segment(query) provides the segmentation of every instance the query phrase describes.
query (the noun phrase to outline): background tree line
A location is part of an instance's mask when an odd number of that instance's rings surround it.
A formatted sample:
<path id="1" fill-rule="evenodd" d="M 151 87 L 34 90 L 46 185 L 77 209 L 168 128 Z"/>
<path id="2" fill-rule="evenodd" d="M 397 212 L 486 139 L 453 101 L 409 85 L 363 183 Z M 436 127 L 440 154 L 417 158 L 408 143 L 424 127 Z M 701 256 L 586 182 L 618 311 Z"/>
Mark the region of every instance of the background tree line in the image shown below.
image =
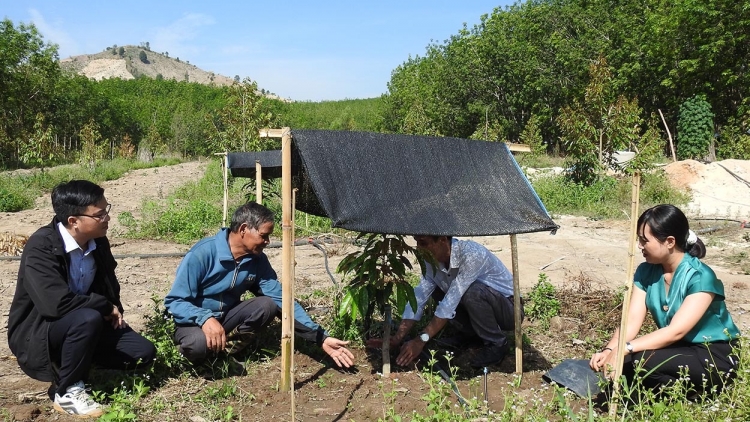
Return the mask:
<path id="1" fill-rule="evenodd" d="M 679 1 L 633 0 L 618 2 L 599 0 L 530 0 L 483 16 L 480 25 L 464 28 L 444 42 L 428 45 L 423 56 L 409 58 L 392 72 L 387 94 L 375 99 L 311 102 L 286 102 L 265 97 L 253 81 L 236 78 L 234 87 L 220 87 L 140 77 L 133 80 L 110 79 L 95 81 L 60 70 L 56 46 L 45 42 L 34 26 L 0 21 L 0 167 L 35 166 L 133 154 L 137 149 L 153 154 L 208 155 L 217 151 L 271 148 L 275 145 L 257 139 L 257 127 L 263 126 L 392 132 L 517 141 L 540 145 L 553 152 L 583 154 L 589 166 L 606 164 L 615 148 L 653 149 L 654 141 L 666 146 L 663 126 L 657 116 L 661 109 L 676 138 L 679 158 L 701 158 L 713 153 L 719 158 L 750 158 L 750 128 L 748 59 L 750 55 L 750 7 L 732 0 Z"/>
<path id="2" fill-rule="evenodd" d="M 691 1 L 632 0 L 616 2 L 605 0 L 529 0 L 481 17 L 481 23 L 470 29 L 465 27 L 445 42 L 429 44 L 423 56 L 410 58 L 393 71 L 385 101 L 384 127 L 388 131 L 478 138 L 494 140 L 518 140 L 530 122 L 539 126 L 539 132 L 551 149 L 565 151 L 565 138 L 571 134 L 558 119 L 566 108 L 589 102 L 587 91 L 593 78 L 590 67 L 594 63 L 605 64 L 608 77 L 602 86 L 613 107 L 619 95 L 640 106 L 640 118 L 657 123 L 658 110 L 662 110 L 674 134 L 680 117 L 688 127 L 690 118 L 712 117 L 714 127 L 707 136 L 718 136 L 717 152 L 720 157 L 750 158 L 748 99 L 750 80 L 747 63 L 750 58 L 750 9 L 746 2 L 730 0 Z M 702 104 L 699 108 L 684 106 L 686 102 Z M 699 158 L 700 154 L 683 158 Z"/>
<path id="3" fill-rule="evenodd" d="M 257 135 L 257 128 L 271 126 L 288 126 L 303 128 L 378 130 L 380 122 L 379 99 L 315 103 L 289 103 L 264 97 L 254 82 L 246 79 L 226 88 L 187 82 L 141 77 L 131 80 L 115 78 L 97 81 L 62 70 L 58 63 L 57 46 L 46 42 L 33 25 L 17 24 L 6 19 L 0 22 L 0 168 L 43 166 L 75 161 L 90 162 L 99 159 L 118 157 L 131 158 L 139 149 L 149 154 L 178 154 L 184 156 L 208 155 L 223 150 L 255 150 L 275 147 L 272 143 L 261 141 Z"/>

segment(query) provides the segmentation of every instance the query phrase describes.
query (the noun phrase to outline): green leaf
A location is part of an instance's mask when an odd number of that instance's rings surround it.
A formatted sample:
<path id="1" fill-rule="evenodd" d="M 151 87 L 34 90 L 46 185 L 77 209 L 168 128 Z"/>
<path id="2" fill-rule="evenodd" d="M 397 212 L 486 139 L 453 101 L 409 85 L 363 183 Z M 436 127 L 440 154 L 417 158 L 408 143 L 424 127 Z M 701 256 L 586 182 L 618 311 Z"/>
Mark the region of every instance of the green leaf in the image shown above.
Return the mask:
<path id="1" fill-rule="evenodd" d="M 345 317 L 348 315 L 350 315 L 352 319 L 356 319 L 357 305 L 352 294 L 352 290 L 347 289 L 339 310 L 339 317 Z"/>

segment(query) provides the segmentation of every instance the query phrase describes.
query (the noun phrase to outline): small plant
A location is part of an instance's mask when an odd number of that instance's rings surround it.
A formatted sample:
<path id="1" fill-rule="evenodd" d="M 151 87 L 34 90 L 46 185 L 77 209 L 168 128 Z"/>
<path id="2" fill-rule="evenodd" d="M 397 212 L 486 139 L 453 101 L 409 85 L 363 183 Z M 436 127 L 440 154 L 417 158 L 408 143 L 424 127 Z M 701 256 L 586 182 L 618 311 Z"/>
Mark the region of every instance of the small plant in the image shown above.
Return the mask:
<path id="1" fill-rule="evenodd" d="M 537 283 L 528 295 L 528 300 L 524 310 L 526 316 L 531 320 L 538 320 L 544 328 L 548 328 L 550 319 L 560 313 L 560 303 L 556 298 L 556 289 L 548 280 L 546 273 L 540 273 Z"/>
<path id="2" fill-rule="evenodd" d="M 145 321 L 145 330 L 142 334 L 155 345 L 157 353 L 155 361 L 151 369 L 155 379 L 158 380 L 172 376 L 176 376 L 185 371 L 189 366 L 188 362 L 176 347 L 173 340 L 173 336 L 175 328 L 173 319 L 166 314 L 160 297 L 153 295 L 151 298 L 153 304 L 151 313 L 146 316 Z"/>
<path id="3" fill-rule="evenodd" d="M 366 336 L 369 331 L 374 311 L 376 307 L 384 318 L 383 353 L 383 376 L 390 374 L 390 351 L 389 346 L 391 326 L 391 296 L 395 291 L 395 304 L 400 315 L 408 304 L 415 310 L 417 305 L 414 289 L 407 279 L 407 270 L 412 270 L 412 265 L 406 255 L 411 254 L 416 256 L 424 274 L 424 262 L 425 256 L 421 251 L 408 245 L 402 235 L 390 235 L 361 233 L 357 239 L 366 241 L 364 249 L 360 252 L 354 252 L 346 256 L 340 263 L 336 270 L 346 275 L 350 273 L 354 275 L 346 289 L 339 308 L 339 316 L 346 319 L 350 325 L 360 315 L 364 320 L 364 331 Z"/>

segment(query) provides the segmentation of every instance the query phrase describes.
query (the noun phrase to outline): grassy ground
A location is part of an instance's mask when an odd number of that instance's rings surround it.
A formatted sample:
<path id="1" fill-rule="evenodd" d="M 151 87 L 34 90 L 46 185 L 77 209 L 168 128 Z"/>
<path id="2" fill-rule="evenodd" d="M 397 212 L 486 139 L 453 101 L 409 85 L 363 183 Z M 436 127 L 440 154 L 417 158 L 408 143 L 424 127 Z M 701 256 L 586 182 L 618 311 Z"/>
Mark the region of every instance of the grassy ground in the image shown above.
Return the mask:
<path id="1" fill-rule="evenodd" d="M 540 382 L 540 375 L 565 358 L 587 358 L 604 343 L 618 322 L 621 292 L 593 289 L 590 282 L 581 276 L 571 279 L 569 287 L 556 289 L 542 280 L 528 296 L 524 346 L 524 376 L 513 375 L 514 359 L 510 356 L 489 375 L 488 400 L 484 400 L 482 375 L 464 368 L 465 354 L 447 355 L 439 346 L 432 357 L 454 380 L 467 405 L 460 405 L 454 392 L 430 364 L 417 368 L 394 368 L 392 379 L 379 377 L 380 352 L 362 349 L 362 335 L 356 326 L 345 332 L 336 319 L 336 289 L 316 290 L 298 297 L 308 309 L 324 309 L 316 318 L 338 336 L 351 339 L 359 363 L 357 373 L 335 371 L 318 348 L 299 341 L 296 346 L 296 419 L 303 420 L 475 421 L 480 420 L 683 420 L 687 421 L 746 420 L 750 417 L 750 356 L 742 345 L 740 367 L 733 385 L 718 395 L 700 394 L 688 401 L 689 389 L 684 383 L 674 386 L 658 399 L 643 390 L 641 401 L 636 406 L 614 401 L 597 405 L 560 388 Z M 241 358 L 246 376 L 235 375 L 236 363 L 223 357 L 207 366 L 195 368 L 182 359 L 171 342 L 171 323 L 163 318 L 160 298 L 156 298 L 144 333 L 158 346 L 158 360 L 151 369 L 135 373 L 92 371 L 97 398 L 108 406 L 108 412 L 101 420 L 117 421 L 208 420 L 291 420 L 289 393 L 278 392 L 278 325 L 267 328 Z M 205 235 L 205 227 L 215 228 L 220 209 L 221 187 L 217 169 L 209 169 L 203 180 L 184 186 L 164 201 L 143 203 L 145 219 L 132 222 L 129 236 L 145 238 L 157 237 L 190 243 Z M 534 181 L 534 185 L 550 212 L 615 217 L 623 205 L 609 207 L 608 202 L 630 201 L 626 181 L 614 179 L 588 188 L 570 184 L 560 177 Z M 644 179 L 642 202 L 681 202 L 688 198 L 670 189 L 661 175 L 655 174 Z M 51 188 L 56 182 L 46 176 L 34 176 L 46 182 L 32 182 L 28 179 L 5 179 L 37 191 Z M 307 217 L 306 227 L 311 233 L 330 231 L 330 221 Z M 242 198 L 245 191 L 239 181 L 232 181 L 232 198 Z M 11 420 L 10 411 L 0 409 L 0 420 Z M 610 416 L 606 410 L 616 402 L 619 414 Z M 578 306 L 560 306 L 573 302 Z"/>

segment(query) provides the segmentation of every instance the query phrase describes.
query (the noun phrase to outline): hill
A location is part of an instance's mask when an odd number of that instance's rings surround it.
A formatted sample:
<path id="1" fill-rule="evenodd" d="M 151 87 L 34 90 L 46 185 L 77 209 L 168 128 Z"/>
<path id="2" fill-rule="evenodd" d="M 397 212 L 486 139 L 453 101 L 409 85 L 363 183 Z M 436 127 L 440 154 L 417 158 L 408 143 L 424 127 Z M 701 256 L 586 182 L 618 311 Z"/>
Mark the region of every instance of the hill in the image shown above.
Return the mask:
<path id="1" fill-rule="evenodd" d="M 176 58 L 169 57 L 167 53 L 163 54 L 150 50 L 146 47 L 128 45 L 119 47 L 109 47 L 104 51 L 99 53 L 75 56 L 60 60 L 61 67 L 97 80 L 108 78 L 133 79 L 139 76 L 155 78 L 173 79 L 179 81 L 186 81 L 219 86 L 230 85 L 235 81 L 228 77 L 203 70 L 194 65 Z M 143 53 L 145 61 L 141 59 Z"/>
<path id="2" fill-rule="evenodd" d="M 172 58 L 166 53 L 155 52 L 144 46 L 125 45 L 121 46 L 107 47 L 105 51 L 99 53 L 74 56 L 59 60 L 59 64 L 63 68 L 99 81 L 108 78 L 134 79 L 140 76 L 144 76 L 156 79 L 160 78 L 199 83 L 204 85 L 227 86 L 234 84 L 235 79 L 209 71 L 202 70 L 188 61 L 183 61 L 178 57 Z M 268 98 L 291 103 L 290 99 L 280 97 L 262 89 L 258 92 Z M 141 53 L 145 54 L 145 61 L 141 59 Z"/>

